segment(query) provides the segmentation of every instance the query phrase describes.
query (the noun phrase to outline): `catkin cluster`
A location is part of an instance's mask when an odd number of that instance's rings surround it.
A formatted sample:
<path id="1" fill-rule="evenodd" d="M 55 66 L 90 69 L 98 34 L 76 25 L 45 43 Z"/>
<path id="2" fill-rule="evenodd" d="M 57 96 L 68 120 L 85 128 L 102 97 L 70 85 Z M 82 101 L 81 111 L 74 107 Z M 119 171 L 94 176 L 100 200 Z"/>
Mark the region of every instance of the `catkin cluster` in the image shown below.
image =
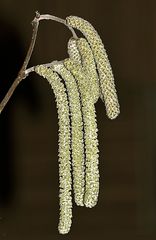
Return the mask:
<path id="1" fill-rule="evenodd" d="M 66 17 L 66 21 L 68 25 L 79 30 L 83 33 L 84 38 L 73 38 L 69 39 L 67 47 L 69 58 L 61 61 L 55 61 L 51 63 L 50 67 L 40 65 L 35 68 L 35 72 L 47 79 L 50 84 L 55 95 L 58 113 L 59 125 L 59 176 L 60 192 L 59 196 L 60 200 L 60 215 L 58 229 L 61 234 L 65 234 L 69 232 L 72 221 L 72 201 L 71 192 L 73 183 L 74 201 L 79 206 L 85 206 L 91 208 L 97 204 L 99 191 L 99 156 L 96 114 L 95 105 L 99 97 L 104 101 L 107 115 L 111 119 L 116 118 L 119 113 L 119 105 L 112 71 L 104 46 L 100 37 L 92 25 L 82 18 L 74 16 Z"/>

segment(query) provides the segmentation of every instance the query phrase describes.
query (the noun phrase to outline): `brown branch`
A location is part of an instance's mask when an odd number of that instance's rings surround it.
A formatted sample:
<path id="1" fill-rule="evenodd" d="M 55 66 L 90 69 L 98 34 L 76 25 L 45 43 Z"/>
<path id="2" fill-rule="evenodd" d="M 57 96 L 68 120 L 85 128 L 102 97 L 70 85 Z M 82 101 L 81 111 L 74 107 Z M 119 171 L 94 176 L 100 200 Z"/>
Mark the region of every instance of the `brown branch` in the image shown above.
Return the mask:
<path id="1" fill-rule="evenodd" d="M 40 15 L 39 20 L 39 21 L 42 20 L 51 20 L 64 24 L 67 28 L 68 26 L 68 29 L 72 32 L 73 38 L 77 39 L 78 38 L 73 28 L 67 24 L 66 20 L 60 18 L 52 15 L 46 14 L 42 14 L 44 15 Z"/>
<path id="2" fill-rule="evenodd" d="M 39 23 L 39 16 L 40 16 L 38 12 L 37 11 L 36 16 L 32 22 L 33 28 L 32 36 L 29 48 L 23 64 L 16 78 L 11 86 L 9 90 L 0 104 L 0 114 L 8 102 L 12 95 L 18 85 L 26 76 L 25 71 L 30 60 L 34 47 L 37 35 Z"/>
<path id="3" fill-rule="evenodd" d="M 3 99 L 0 104 L 0 113 L 1 113 L 11 97 L 19 83 L 28 76 L 30 72 L 31 72 L 34 71 L 34 67 L 30 68 L 31 70 L 32 71 L 27 70 L 29 71 L 26 70 L 33 52 L 37 36 L 39 24 L 39 21 L 44 20 L 53 20 L 61 23 L 68 27 L 70 31 L 71 31 L 74 38 L 77 38 L 77 36 L 75 32 L 71 27 L 67 25 L 66 21 L 62 19 L 48 14 L 42 15 L 41 15 L 37 12 L 36 11 L 36 15 L 33 21 L 32 20 L 33 29 L 32 36 L 29 48 L 27 53 L 23 64 L 17 76 L 7 93 Z"/>

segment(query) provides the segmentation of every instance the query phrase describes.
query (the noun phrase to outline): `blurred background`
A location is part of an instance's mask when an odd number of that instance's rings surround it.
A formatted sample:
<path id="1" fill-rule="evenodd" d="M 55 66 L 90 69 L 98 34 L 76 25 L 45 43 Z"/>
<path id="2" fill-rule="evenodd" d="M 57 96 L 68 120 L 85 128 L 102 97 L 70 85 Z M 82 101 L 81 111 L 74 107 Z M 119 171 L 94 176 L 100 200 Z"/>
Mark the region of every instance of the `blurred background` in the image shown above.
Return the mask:
<path id="1" fill-rule="evenodd" d="M 156 19 L 156 2 L 152 0 L 95 0 L 64 1 L 60 0 L 35 0 L 31 1 L 9 0 L 0 0 L 0 99 L 1 101 L 16 76 L 22 64 L 28 48 L 32 33 L 31 22 L 37 9 L 41 14 L 47 13 L 64 18 L 69 15 L 75 15 L 80 16 L 91 22 L 98 31 L 105 45 L 113 69 L 121 107 L 121 115 L 113 121 L 107 119 L 103 103 L 99 100 L 96 105 L 99 132 L 100 152 L 100 193 L 98 205 L 92 209 L 81 208 L 74 205 L 73 210 L 73 224 L 70 233 L 65 236 L 59 235 L 57 229 L 59 213 L 58 184 L 58 131 L 56 106 L 54 97 L 48 84 L 44 79 L 32 74 L 19 85 L 10 101 L 0 116 L 0 239 L 15 240 L 38 240 L 63 239 L 74 240 L 105 239 L 109 240 L 116 239 L 125 240 L 137 239 L 146 240 L 155 239 L 156 235 L 156 127 L 156 35 L 155 27 Z M 71 34 L 65 26 L 51 21 L 41 22 L 34 52 L 29 66 L 49 62 L 56 59 L 60 60 L 67 57 L 67 42 Z"/>

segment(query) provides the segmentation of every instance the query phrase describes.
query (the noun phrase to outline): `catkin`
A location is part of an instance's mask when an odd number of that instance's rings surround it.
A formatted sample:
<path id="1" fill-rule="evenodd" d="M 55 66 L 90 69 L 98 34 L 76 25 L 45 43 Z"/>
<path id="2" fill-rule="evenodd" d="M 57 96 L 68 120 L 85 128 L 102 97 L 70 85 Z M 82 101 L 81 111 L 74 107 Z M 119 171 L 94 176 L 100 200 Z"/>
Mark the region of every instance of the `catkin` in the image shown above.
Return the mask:
<path id="1" fill-rule="evenodd" d="M 93 101 L 96 103 L 99 98 L 100 92 L 98 75 L 96 69 L 96 67 L 93 54 L 91 49 L 86 39 L 84 38 L 75 39 L 71 38 L 68 43 L 68 52 L 70 59 L 71 59 L 82 66 L 82 68 L 87 76 L 88 82 L 88 88 L 89 86 L 91 93 L 92 98 L 93 96 Z"/>
<path id="2" fill-rule="evenodd" d="M 99 84 L 98 73 L 97 75 L 96 67 L 93 54 L 91 49 L 86 39 L 85 38 L 81 38 L 75 39 L 71 38 L 68 43 L 68 53 L 70 58 L 76 63 L 81 65 L 83 70 L 87 76 L 88 82 L 88 86 L 90 89 L 90 94 L 93 98 L 93 101 L 96 103 L 99 98 L 100 91 Z"/>
<path id="3" fill-rule="evenodd" d="M 77 39 L 76 39 L 72 37 L 72 38 L 69 39 L 67 48 L 68 50 L 68 54 L 70 58 L 71 59 L 77 63 L 81 65 L 82 64 L 81 60 L 81 56 L 77 46 Z"/>
<path id="4" fill-rule="evenodd" d="M 99 185 L 99 179 L 98 158 L 98 144 L 97 131 L 96 114 L 93 100 L 90 94 L 90 90 L 88 86 L 88 81 L 87 76 L 83 73 L 82 68 L 82 67 L 70 59 L 66 59 L 64 62 L 65 67 L 72 73 L 76 80 L 80 92 L 82 104 L 82 110 L 84 123 L 84 127 L 85 149 L 86 160 L 85 185 L 85 191 L 84 202 L 85 206 L 90 207 L 90 208 L 96 205 L 97 201 L 98 201 Z"/>
<path id="5" fill-rule="evenodd" d="M 68 95 L 71 115 L 71 130 L 72 134 L 71 143 L 72 156 L 73 176 L 73 183 L 74 193 L 75 203 L 80 206 L 84 205 L 83 201 L 84 195 L 84 164 L 84 152 L 83 131 L 83 125 L 81 108 L 80 95 L 79 93 L 77 84 L 74 77 L 73 76 L 65 67 L 62 63 L 57 63 L 53 64 L 53 70 L 60 74 L 61 78 L 64 79 Z"/>
<path id="6" fill-rule="evenodd" d="M 65 234 L 69 232 L 71 226 L 72 220 L 72 208 L 71 185 L 72 181 L 71 178 L 71 174 L 70 151 L 70 128 L 69 109 L 67 95 L 64 85 L 59 77 L 57 73 L 53 72 L 52 69 L 46 67 L 42 65 L 35 67 L 36 74 L 37 73 L 47 79 L 51 86 L 55 95 L 58 112 L 59 126 L 59 175 L 60 191 L 59 195 L 60 201 L 60 217 L 59 222 L 58 229 L 61 234 Z"/>
<path id="7" fill-rule="evenodd" d="M 78 39 L 77 40 L 77 45 L 79 52 L 81 56 L 81 58 L 83 69 L 89 80 L 88 84 L 88 88 L 90 86 L 91 95 L 92 95 L 94 103 L 96 103 L 99 98 L 100 93 L 99 84 L 98 73 L 97 75 L 96 67 L 93 54 L 91 49 L 88 43 L 85 38 L 80 38 Z"/>
<path id="8" fill-rule="evenodd" d="M 107 116 L 111 119 L 113 119 L 117 117 L 120 111 L 120 109 L 114 81 L 114 77 L 113 75 L 111 66 L 109 62 L 107 54 L 101 39 L 97 32 L 91 24 L 87 21 L 79 17 L 75 16 L 70 16 L 66 18 L 66 21 L 68 25 L 79 30 L 83 33 L 90 45 L 92 50 L 97 67 L 97 70 L 99 75 L 100 83 L 100 87 L 102 95 L 102 99 L 105 103 L 106 110 Z"/>

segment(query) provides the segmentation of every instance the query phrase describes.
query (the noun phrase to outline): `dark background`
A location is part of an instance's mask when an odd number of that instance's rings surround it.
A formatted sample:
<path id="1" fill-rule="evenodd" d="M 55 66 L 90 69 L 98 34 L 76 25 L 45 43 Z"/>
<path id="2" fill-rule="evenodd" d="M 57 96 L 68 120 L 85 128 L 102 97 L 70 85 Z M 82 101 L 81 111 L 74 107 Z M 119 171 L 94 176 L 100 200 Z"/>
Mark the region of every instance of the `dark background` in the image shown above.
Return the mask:
<path id="1" fill-rule="evenodd" d="M 0 239 L 15 240 L 38 240 L 63 239 L 74 240 L 105 239 L 109 240 L 116 239 L 125 240 L 138 239 L 145 240 L 156 239 L 156 129 L 155 125 L 156 119 L 156 6 L 155 0 L 95 0 L 80 0 L 76 1 L 48 0 L 21 1 L 0 0 L 0 96 L 1 100 L 16 76 L 25 56 L 31 37 L 32 29 L 30 23 L 34 17 L 34 13 L 37 9 L 40 13 L 49 13 L 64 18 L 70 14 L 80 16 L 91 22 L 98 31 L 104 42 L 113 69 L 121 107 L 121 115 L 113 121 L 107 119 L 103 103 L 99 100 L 96 106 L 99 132 L 100 152 L 100 193 L 98 205 L 92 209 L 81 208 L 74 205 L 73 210 L 73 223 L 70 234 L 63 236 L 58 234 L 57 228 L 59 213 L 58 184 L 58 135 L 57 115 L 54 97 L 51 93 L 50 87 L 45 80 L 33 74 L 21 83 L 0 117 Z M 55 60 L 64 59 L 67 55 L 66 45 L 71 33 L 62 25 L 54 22 L 48 21 L 40 24 L 38 37 L 30 66 Z"/>

